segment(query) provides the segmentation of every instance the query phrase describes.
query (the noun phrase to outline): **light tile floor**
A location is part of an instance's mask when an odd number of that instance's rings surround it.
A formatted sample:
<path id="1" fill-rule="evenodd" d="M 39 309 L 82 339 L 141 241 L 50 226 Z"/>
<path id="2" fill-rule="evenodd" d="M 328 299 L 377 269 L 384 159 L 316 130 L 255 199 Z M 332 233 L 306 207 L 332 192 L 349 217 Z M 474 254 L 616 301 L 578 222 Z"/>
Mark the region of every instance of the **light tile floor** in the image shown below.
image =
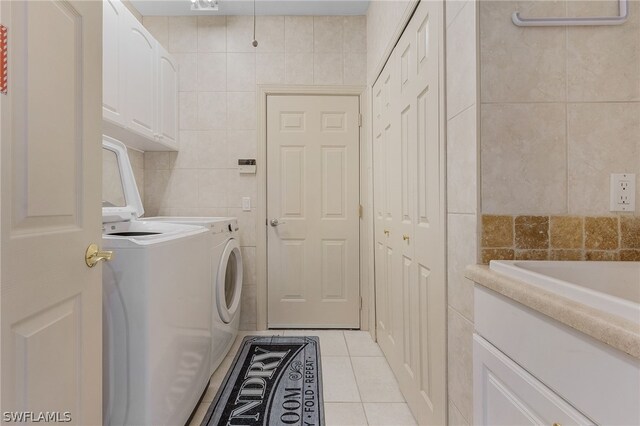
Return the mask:
<path id="1" fill-rule="evenodd" d="M 372 340 L 368 332 L 361 331 L 313 330 L 270 330 L 265 332 L 240 332 L 231 350 L 221 365 L 213 375 L 209 386 L 189 426 L 199 426 L 233 360 L 243 338 L 248 335 L 304 335 L 319 336 L 320 341 L 326 426 L 355 426 L 368 425 L 391 426 L 408 426 L 417 425 L 400 391 L 394 376 L 378 345 Z"/>

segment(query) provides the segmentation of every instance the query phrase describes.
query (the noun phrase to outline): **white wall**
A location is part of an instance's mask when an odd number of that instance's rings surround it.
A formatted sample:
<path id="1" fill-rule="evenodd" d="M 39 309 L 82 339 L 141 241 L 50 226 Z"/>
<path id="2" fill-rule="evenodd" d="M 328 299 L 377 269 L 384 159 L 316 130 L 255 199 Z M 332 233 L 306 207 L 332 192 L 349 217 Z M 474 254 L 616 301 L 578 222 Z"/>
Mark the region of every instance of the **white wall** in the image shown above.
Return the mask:
<path id="1" fill-rule="evenodd" d="M 256 158 L 256 84 L 269 84 L 364 85 L 366 78 L 366 18 L 362 16 L 258 16 L 257 22 L 258 49 L 252 47 L 252 18 L 247 16 L 145 17 L 142 23 L 176 57 L 180 67 L 179 97 L 180 107 L 180 149 L 178 153 L 145 152 L 145 208 L 148 215 L 209 216 L 237 216 L 241 227 L 240 237 L 245 264 L 245 278 L 242 303 L 241 328 L 251 330 L 256 328 L 256 218 L 257 188 L 255 176 L 237 174 L 237 158 Z M 251 196 L 253 211 L 244 213 L 241 209 L 241 198 Z"/>

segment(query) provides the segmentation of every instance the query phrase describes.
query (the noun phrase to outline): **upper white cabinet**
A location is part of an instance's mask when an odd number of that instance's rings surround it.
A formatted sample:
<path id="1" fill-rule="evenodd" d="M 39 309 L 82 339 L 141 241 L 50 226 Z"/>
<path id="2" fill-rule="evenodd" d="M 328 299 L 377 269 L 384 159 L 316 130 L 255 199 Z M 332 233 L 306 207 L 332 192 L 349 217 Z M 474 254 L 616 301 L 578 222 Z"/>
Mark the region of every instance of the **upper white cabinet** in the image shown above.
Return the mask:
<path id="1" fill-rule="evenodd" d="M 177 63 L 159 43 L 157 43 L 158 54 L 157 85 L 158 89 L 157 110 L 157 127 L 158 137 L 162 142 L 177 146 L 178 138 L 178 100 L 177 96 L 178 90 L 178 70 Z"/>
<path id="2" fill-rule="evenodd" d="M 124 35 L 124 13 L 125 7 L 117 0 L 105 0 L 103 3 L 103 117 L 122 126 L 126 125 L 123 109 L 124 108 L 125 70 L 121 63 L 124 56 L 120 49 L 125 45 L 121 39 Z"/>
<path id="3" fill-rule="evenodd" d="M 147 151 L 178 150 L 177 67 L 176 62 L 119 0 L 108 0 L 103 3 L 103 105 L 104 133 L 120 140 L 132 147 Z"/>

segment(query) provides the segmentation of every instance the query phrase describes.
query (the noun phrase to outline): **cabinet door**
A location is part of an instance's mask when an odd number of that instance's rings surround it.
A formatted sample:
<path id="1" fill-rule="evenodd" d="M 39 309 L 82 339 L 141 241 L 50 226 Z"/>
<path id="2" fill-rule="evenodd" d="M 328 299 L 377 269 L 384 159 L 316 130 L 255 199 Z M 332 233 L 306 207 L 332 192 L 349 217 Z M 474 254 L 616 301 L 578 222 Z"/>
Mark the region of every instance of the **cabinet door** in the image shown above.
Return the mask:
<path id="1" fill-rule="evenodd" d="M 594 424 L 573 407 L 480 336 L 476 334 L 474 338 L 473 356 L 474 360 L 474 423 L 478 425 L 548 425 L 559 424 L 564 426 L 573 425 L 590 425 Z"/>
<path id="2" fill-rule="evenodd" d="M 125 46 L 127 62 L 123 64 L 126 69 L 127 123 L 127 127 L 143 136 L 152 139 L 157 139 L 154 131 L 156 110 L 155 86 L 156 42 L 147 30 L 131 14 L 127 13 L 126 18 Z"/>
<path id="3" fill-rule="evenodd" d="M 177 113 L 178 69 L 177 64 L 174 60 L 163 47 L 157 44 L 158 58 L 158 66 L 157 70 L 158 80 L 157 127 L 157 131 L 160 141 L 165 144 L 172 145 L 177 147 L 178 141 L 178 111 Z"/>
<path id="4" fill-rule="evenodd" d="M 120 125 L 126 125 L 126 120 L 123 109 L 125 102 L 124 98 L 125 94 L 125 57 L 122 50 L 125 45 L 122 41 L 125 28 L 125 8 L 119 0 L 104 0 L 103 5 L 103 99 L 103 118 Z"/>

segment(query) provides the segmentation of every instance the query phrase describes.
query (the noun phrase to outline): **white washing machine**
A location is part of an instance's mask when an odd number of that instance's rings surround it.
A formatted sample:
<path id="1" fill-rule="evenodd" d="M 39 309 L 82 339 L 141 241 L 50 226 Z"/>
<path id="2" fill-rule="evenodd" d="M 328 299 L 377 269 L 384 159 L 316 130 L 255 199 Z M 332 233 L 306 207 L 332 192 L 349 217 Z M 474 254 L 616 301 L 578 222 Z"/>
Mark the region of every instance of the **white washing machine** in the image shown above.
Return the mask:
<path id="1" fill-rule="evenodd" d="M 243 283 L 243 264 L 238 235 L 239 227 L 236 217 L 146 217 L 142 220 L 148 223 L 167 223 L 198 226 L 203 226 L 209 230 L 210 275 L 208 280 L 210 287 L 211 296 L 210 301 L 211 313 L 210 327 L 212 339 L 211 346 L 211 375 L 216 370 L 229 351 L 237 335 L 240 321 L 242 283 Z M 139 195 L 125 145 L 112 139 L 108 138 L 106 145 L 118 150 L 118 156 L 122 164 L 120 168 L 123 172 L 122 187 L 133 194 L 139 201 Z M 141 201 L 138 210 L 143 212 Z M 108 192 L 108 188 L 102 190 Z"/>
<path id="2" fill-rule="evenodd" d="M 133 174 L 123 145 L 106 138 L 103 150 L 106 180 L 103 190 L 103 248 L 114 252 L 113 259 L 103 265 L 103 412 L 105 425 L 180 425 L 185 424 L 208 382 L 211 362 L 211 314 L 210 257 L 208 253 L 210 245 L 210 233 L 204 227 L 137 220 L 143 213 L 142 204 L 136 188 L 124 184 Z"/>
<path id="3" fill-rule="evenodd" d="M 237 219 L 232 217 L 153 217 L 144 219 L 149 221 L 184 224 L 194 224 L 207 227 L 210 231 L 212 267 L 211 273 L 212 291 L 212 324 L 211 375 L 215 371 L 228 353 L 238 333 L 241 308 L 241 297 L 243 278 L 243 261 L 240 248 L 238 235 L 239 229 Z"/>

